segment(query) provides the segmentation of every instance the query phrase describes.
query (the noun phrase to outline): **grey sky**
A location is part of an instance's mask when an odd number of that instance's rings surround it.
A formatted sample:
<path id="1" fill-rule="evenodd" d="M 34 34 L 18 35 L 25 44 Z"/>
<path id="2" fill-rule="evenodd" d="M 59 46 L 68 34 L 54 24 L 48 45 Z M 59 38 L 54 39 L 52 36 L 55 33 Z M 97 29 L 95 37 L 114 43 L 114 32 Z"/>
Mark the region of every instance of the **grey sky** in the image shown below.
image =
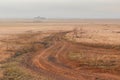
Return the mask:
<path id="1" fill-rule="evenodd" d="M 0 0 L 0 18 L 31 18 L 37 16 L 44 16 L 50 18 L 120 18 L 120 0 Z"/>

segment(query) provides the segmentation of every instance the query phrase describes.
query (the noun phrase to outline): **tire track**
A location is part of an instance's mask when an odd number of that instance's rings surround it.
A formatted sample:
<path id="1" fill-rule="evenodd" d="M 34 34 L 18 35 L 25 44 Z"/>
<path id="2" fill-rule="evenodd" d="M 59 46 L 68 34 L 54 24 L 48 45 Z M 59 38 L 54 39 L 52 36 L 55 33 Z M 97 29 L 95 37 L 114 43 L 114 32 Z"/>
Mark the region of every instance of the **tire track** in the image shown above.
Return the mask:
<path id="1" fill-rule="evenodd" d="M 67 33 L 62 32 L 64 33 L 58 33 L 53 35 L 52 38 L 54 38 L 50 41 L 54 44 L 53 45 L 39 53 L 38 51 L 38 55 L 37 55 L 32 59 L 35 67 L 37 67 L 37 68 L 42 70 L 47 73 L 45 74 L 48 75 L 53 78 L 57 80 L 120 80 L 120 77 L 116 77 L 111 75 L 110 77 L 109 75 L 111 74 L 106 74 L 108 75 L 108 78 L 106 78 L 106 75 L 102 75 L 99 73 L 95 73 L 93 74 L 92 72 L 92 74 L 83 70 L 79 71 L 81 70 L 76 71 L 78 70 L 72 69 L 69 65 L 68 67 L 67 62 L 68 62 L 70 61 L 66 60 L 66 56 L 67 52 L 71 51 L 73 49 L 71 49 L 73 45 L 72 43 L 68 42 L 67 41 L 63 39 L 63 36 Z M 80 46 L 75 44 L 74 44 L 74 46 Z M 77 48 L 79 50 L 80 48 L 78 47 L 74 47 Z M 50 75 L 54 75 L 53 77 Z M 102 77 L 104 78 L 99 78 Z"/>

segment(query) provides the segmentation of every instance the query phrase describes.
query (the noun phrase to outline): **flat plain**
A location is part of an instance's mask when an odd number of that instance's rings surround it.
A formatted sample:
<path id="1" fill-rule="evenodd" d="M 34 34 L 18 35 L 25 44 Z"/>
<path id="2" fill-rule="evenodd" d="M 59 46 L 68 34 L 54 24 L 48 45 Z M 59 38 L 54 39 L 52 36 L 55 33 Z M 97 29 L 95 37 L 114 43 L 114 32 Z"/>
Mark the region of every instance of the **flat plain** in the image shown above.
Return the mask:
<path id="1" fill-rule="evenodd" d="M 33 20 L 24 20 L 20 19 L 22 20 L 0 20 L 0 80 L 120 80 L 120 20 L 94 19 L 85 19 L 81 20 L 77 19 L 65 20 L 67 19 L 61 20 L 56 19 L 46 20 L 42 20 L 38 22 L 36 22 Z"/>

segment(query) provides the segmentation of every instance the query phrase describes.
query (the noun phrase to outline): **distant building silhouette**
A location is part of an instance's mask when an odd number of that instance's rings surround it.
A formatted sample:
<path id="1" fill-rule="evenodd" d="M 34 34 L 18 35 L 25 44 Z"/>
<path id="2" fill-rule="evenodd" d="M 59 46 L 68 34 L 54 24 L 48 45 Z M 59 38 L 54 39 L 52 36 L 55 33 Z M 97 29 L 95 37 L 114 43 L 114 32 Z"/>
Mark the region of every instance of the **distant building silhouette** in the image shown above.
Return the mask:
<path id="1" fill-rule="evenodd" d="M 43 17 L 37 16 L 38 17 L 34 17 L 34 22 L 39 23 L 46 19 L 47 18 Z"/>

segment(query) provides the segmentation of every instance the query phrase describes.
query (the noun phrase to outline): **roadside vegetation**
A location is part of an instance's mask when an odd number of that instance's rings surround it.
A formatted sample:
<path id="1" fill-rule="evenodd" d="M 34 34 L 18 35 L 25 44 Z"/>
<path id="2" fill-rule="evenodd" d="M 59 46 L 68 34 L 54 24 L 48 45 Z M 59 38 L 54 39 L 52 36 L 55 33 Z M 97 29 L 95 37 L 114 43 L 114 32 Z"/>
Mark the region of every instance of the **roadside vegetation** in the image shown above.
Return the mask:
<path id="1" fill-rule="evenodd" d="M 0 80 L 54 80 L 50 78 L 38 73 L 38 75 L 35 71 L 35 67 L 32 66 L 35 64 L 30 63 L 33 56 L 30 55 L 35 54 L 42 49 L 46 49 L 52 45 L 52 40 L 53 42 L 55 38 L 57 40 L 55 41 L 60 41 L 58 37 L 60 36 L 56 35 L 58 36 L 54 35 L 48 36 L 49 35 L 47 33 L 39 32 L 35 32 L 29 31 L 21 34 L 11 35 L 12 39 L 10 38 L 3 40 L 1 40 L 5 47 L 5 50 L 4 50 L 7 54 L 11 54 L 9 58 L 5 60 L 0 62 L 0 70 L 2 71 L 3 75 L 4 76 L 0 77 Z M 80 70 L 78 69 L 86 70 L 90 70 L 94 72 L 105 73 L 113 73 L 119 75 L 120 73 L 120 55 L 118 54 L 108 54 L 110 53 L 103 54 L 95 52 L 93 51 L 95 50 L 89 50 L 93 48 L 99 50 L 98 48 L 107 49 L 105 50 L 112 49 L 119 50 L 119 46 L 117 47 L 106 45 L 105 46 L 100 44 L 100 45 L 93 44 L 79 43 L 75 42 L 74 38 L 81 38 L 85 37 L 85 32 L 83 29 L 79 29 L 79 31 L 76 27 L 72 32 L 73 36 L 70 45 L 73 43 L 77 44 L 75 45 L 72 52 L 72 48 L 68 48 L 71 49 L 70 52 L 68 50 L 67 60 L 73 65 L 68 67 L 70 67 L 74 66 L 75 69 Z M 80 45 L 87 46 L 83 48 L 83 46 L 80 51 L 79 49 L 79 45 Z M 69 39 L 65 36 L 61 37 L 69 41 Z M 49 58 L 54 61 L 53 59 L 55 58 L 51 57 Z M 75 49 L 74 48 L 78 48 L 76 53 Z M 59 35 L 63 35 L 61 34 L 59 33 Z M 88 48 L 90 49 L 86 48 L 86 47 L 90 47 Z M 93 52 L 88 52 L 91 51 Z M 50 35 L 50 32 L 49 34 Z M 85 48 L 87 49 L 84 49 Z M 83 49 L 85 50 L 82 50 Z"/>
<path id="2" fill-rule="evenodd" d="M 95 72 L 107 73 L 111 73 L 120 74 L 120 55 L 116 53 L 111 54 L 109 53 L 105 53 L 105 51 L 103 55 L 101 51 L 101 54 L 98 50 L 98 52 L 89 51 L 91 50 L 86 51 L 80 50 L 80 51 L 76 53 L 77 52 L 69 52 L 68 55 L 68 59 L 72 62 L 70 63 L 74 62 L 73 63 L 75 67 L 75 68 L 86 69 L 91 70 Z M 72 42 L 75 43 L 76 43 L 83 46 L 99 49 L 99 48 L 108 50 L 111 49 L 114 51 L 115 50 L 119 51 L 120 50 L 120 46 L 118 45 L 101 44 L 85 43 L 80 43 L 82 42 L 78 43 L 76 42 L 76 38 L 80 38 L 85 37 L 85 33 L 86 33 L 83 29 L 79 29 L 75 28 L 72 32 L 72 36 L 74 36 L 70 38 L 66 37 L 67 40 Z"/>
<path id="3" fill-rule="evenodd" d="M 92 70 L 94 71 L 94 70 L 98 72 L 103 72 L 103 73 L 107 72 L 120 74 L 120 68 L 119 70 L 120 64 L 120 55 L 118 55 L 112 54 L 114 55 L 108 54 L 96 54 L 92 53 L 94 54 L 84 53 L 70 53 L 68 56 L 69 60 L 77 62 L 76 67 L 78 68 L 79 67 L 80 68 Z"/>
<path id="4" fill-rule="evenodd" d="M 88 33 L 88 31 L 81 27 L 75 27 L 77 28 L 72 28 L 74 29 L 70 31 L 72 32 L 67 33 L 65 37 L 66 40 L 72 42 L 72 43 L 76 43 L 82 45 L 93 47 L 98 48 L 102 48 L 100 47 L 107 49 L 113 49 L 120 50 L 120 44 L 110 44 L 108 40 L 108 43 L 103 43 L 106 42 L 106 41 L 101 42 L 102 38 L 102 35 L 101 38 L 99 41 L 97 41 L 93 38 L 97 35 L 94 34 L 94 35 Z"/>
<path id="5" fill-rule="evenodd" d="M 34 71 L 31 70 L 27 68 L 26 67 L 24 64 L 24 60 L 25 60 L 28 54 L 32 54 L 39 50 L 41 47 L 41 43 L 44 43 L 42 42 L 41 41 L 42 38 L 47 36 L 48 35 L 43 33 L 43 34 L 40 32 L 35 32 L 29 31 L 21 34 L 11 35 L 9 36 L 13 38 L 12 39 L 10 38 L 3 40 L 3 43 L 6 47 L 4 51 L 5 51 L 11 55 L 11 57 L 9 57 L 9 58 L 5 60 L 0 62 L 1 66 L 0 65 L 0 70 L 2 70 L 3 75 L 0 79 L 1 80 L 52 80 L 49 78 L 47 78 L 42 75 L 38 74 L 34 74 Z M 46 45 L 47 47 L 47 44 Z"/>

